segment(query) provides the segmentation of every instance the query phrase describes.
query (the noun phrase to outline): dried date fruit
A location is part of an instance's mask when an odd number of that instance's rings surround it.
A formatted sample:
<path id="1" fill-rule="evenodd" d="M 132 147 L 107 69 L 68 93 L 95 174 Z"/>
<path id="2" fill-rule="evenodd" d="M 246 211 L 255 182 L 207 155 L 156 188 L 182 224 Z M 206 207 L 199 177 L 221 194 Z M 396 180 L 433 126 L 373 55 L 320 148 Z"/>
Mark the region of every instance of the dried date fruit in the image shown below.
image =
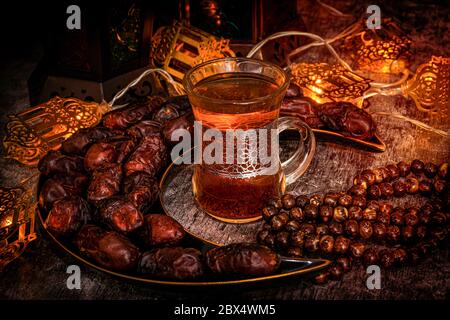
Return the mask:
<path id="1" fill-rule="evenodd" d="M 111 137 L 117 134 L 116 132 L 108 128 L 102 127 L 95 127 L 91 128 L 84 128 L 79 130 L 73 134 L 61 144 L 61 149 L 64 153 L 82 156 L 86 153 L 87 149 L 94 143 L 101 140 Z"/>
<path id="2" fill-rule="evenodd" d="M 91 220 L 91 214 L 89 204 L 82 198 L 78 196 L 71 196 L 55 201 L 52 208 L 47 216 L 45 224 L 47 229 L 58 236 L 70 236 L 77 232 L 80 228 Z"/>
<path id="3" fill-rule="evenodd" d="M 287 98 L 282 100 L 281 108 L 280 113 L 281 116 L 290 116 L 299 118 L 309 126 L 312 128 L 321 128 L 325 126 L 317 114 L 317 104 L 312 100 L 305 97 L 295 97 L 293 98 Z"/>
<path id="4" fill-rule="evenodd" d="M 184 238 L 185 232 L 183 228 L 177 221 L 170 217 L 166 215 L 160 214 L 149 214 L 144 217 L 144 230 L 140 236 L 144 238 L 144 243 L 148 246 L 174 246 L 179 245 Z"/>
<path id="5" fill-rule="evenodd" d="M 140 121 L 144 119 L 144 117 L 148 116 L 162 105 L 163 99 L 160 97 L 154 96 L 156 97 L 150 97 L 146 100 L 138 103 L 138 104 L 131 105 L 118 109 L 112 111 L 106 114 L 103 118 L 103 125 L 108 128 L 112 129 L 116 129 L 123 130 Z"/>
<path id="6" fill-rule="evenodd" d="M 230 277 L 255 277 L 273 274 L 278 268 L 280 263 L 280 259 L 277 253 L 267 247 L 251 243 L 237 243 L 219 247 L 209 250 L 206 254 L 206 264 L 213 273 L 221 276 Z"/>
<path id="7" fill-rule="evenodd" d="M 194 117 L 191 111 L 182 116 L 168 121 L 164 125 L 162 131 L 163 136 L 166 143 L 170 145 L 174 145 L 180 141 L 176 139 L 182 139 L 177 136 L 173 136 L 177 130 L 185 130 L 193 136 L 194 130 Z"/>
<path id="8" fill-rule="evenodd" d="M 365 140 L 371 139 L 375 132 L 376 126 L 370 115 L 365 111 L 348 102 L 331 102 L 320 105 L 318 109 L 318 114 L 325 126 L 332 130 L 341 132 L 341 133 L 358 139 Z"/>
<path id="9" fill-rule="evenodd" d="M 140 143 L 134 151 L 129 157 L 127 161 L 124 166 L 126 176 L 130 175 L 135 172 L 139 171 L 143 171 L 151 175 L 151 176 L 155 176 L 159 174 L 165 165 L 167 160 L 167 152 L 166 147 L 160 135 L 158 134 L 154 134 L 146 137 L 142 139 Z"/>
<path id="10" fill-rule="evenodd" d="M 87 198 L 90 203 L 97 205 L 103 200 L 111 197 L 118 194 L 120 190 L 122 179 L 122 168 L 120 164 L 118 165 L 112 165 L 109 167 L 97 170 L 92 173 L 92 177 L 87 192 Z"/>
<path id="11" fill-rule="evenodd" d="M 119 271 L 132 269 L 137 265 L 140 254 L 139 249 L 134 245 L 125 237 L 115 232 L 111 231 L 108 232 L 99 227 L 92 225 L 84 225 L 75 238 L 75 243 L 81 254 L 93 260 L 103 267 L 113 270 Z"/>
<path id="12" fill-rule="evenodd" d="M 161 128 L 160 123 L 150 120 L 143 120 L 132 126 L 126 130 L 127 135 L 129 136 L 137 143 L 144 138 L 150 135 L 159 134 L 161 130 Z"/>
<path id="13" fill-rule="evenodd" d="M 204 268 L 199 250 L 192 248 L 170 247 L 160 248 L 143 253 L 138 265 L 138 272 L 152 278 L 156 277 L 156 278 L 172 280 L 195 280 L 201 277 L 204 273 Z"/>
<path id="14" fill-rule="evenodd" d="M 75 175 L 84 174 L 84 169 L 83 158 L 76 156 L 69 156 L 61 154 L 59 151 L 55 151 L 51 150 L 39 161 L 38 165 L 38 169 L 42 174 L 47 175 L 58 174 L 71 176 Z"/>
<path id="15" fill-rule="evenodd" d="M 135 172 L 125 178 L 124 185 L 124 190 L 125 196 L 137 209 L 143 213 L 146 213 L 153 205 L 158 199 L 159 193 L 159 188 L 157 180 L 147 173 L 143 172 Z"/>
<path id="16" fill-rule="evenodd" d="M 85 175 L 67 176 L 56 175 L 51 178 L 46 180 L 43 184 L 40 191 L 38 202 L 39 206 L 47 211 L 50 210 L 54 202 L 67 196 L 74 195 L 82 195 L 85 190 L 86 186 L 88 182 L 88 178 Z"/>
<path id="17" fill-rule="evenodd" d="M 99 207 L 98 214 L 101 222 L 103 222 L 114 230 L 125 234 L 136 230 L 143 225 L 144 221 L 142 213 L 129 201 L 123 197 L 115 197 L 104 200 Z"/>
<path id="18" fill-rule="evenodd" d="M 110 139 L 103 140 L 92 145 L 87 151 L 84 160 L 84 167 L 90 172 L 104 168 L 108 167 L 113 164 L 119 164 L 131 153 L 135 146 L 135 143 L 131 139 L 127 137 L 118 136 Z"/>

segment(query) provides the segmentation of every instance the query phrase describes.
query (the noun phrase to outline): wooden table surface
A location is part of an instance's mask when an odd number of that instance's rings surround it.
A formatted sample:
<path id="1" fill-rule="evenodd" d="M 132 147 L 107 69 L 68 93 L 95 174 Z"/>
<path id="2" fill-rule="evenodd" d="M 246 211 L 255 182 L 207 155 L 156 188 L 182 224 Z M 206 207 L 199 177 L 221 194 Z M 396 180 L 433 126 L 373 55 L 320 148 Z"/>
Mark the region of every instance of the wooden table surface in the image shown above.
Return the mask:
<path id="1" fill-rule="evenodd" d="M 450 286 L 449 249 L 439 249 L 417 266 L 382 271 L 381 290 L 368 290 L 365 283 L 368 276 L 362 266 L 358 266 L 341 281 L 315 286 L 309 278 L 298 278 L 284 285 L 258 288 L 240 289 L 231 295 L 226 291 L 207 293 L 200 291 L 176 291 L 127 282 L 81 266 L 81 290 L 69 290 L 66 285 L 67 267 L 78 262 L 61 251 L 39 230 L 39 237 L 26 251 L 23 255 L 11 263 L 4 272 L 0 273 L 0 299 L 173 299 L 196 299 L 205 301 L 219 297 L 224 300 L 232 298 L 257 300 L 262 299 L 448 299 Z M 372 153 L 345 145 L 319 141 L 316 155 L 308 172 L 293 185 L 292 190 L 298 194 L 323 193 L 330 191 L 347 189 L 353 176 L 362 169 L 396 163 L 401 160 L 410 161 L 416 158 L 435 162 L 450 161 L 450 139 L 418 128 L 409 123 L 389 117 L 375 116 L 379 135 L 386 144 L 387 150 L 383 153 Z M 26 82 L 40 55 L 39 50 L 30 51 L 26 54 L 3 62 L 0 89 L 1 126 L 6 123 L 6 114 L 22 110 L 28 106 Z M 433 55 L 449 56 L 450 41 L 448 34 L 442 32 L 442 22 L 435 20 L 448 8 L 432 6 L 426 20 L 410 20 L 405 24 L 413 41 L 413 55 L 411 69 L 414 70 Z M 386 97 L 371 97 L 369 111 L 398 112 L 406 116 L 423 121 L 439 129 L 450 131 L 449 117 L 431 118 L 417 110 L 411 100 L 400 96 Z M 304 18 L 310 30 L 325 36 L 337 33 L 348 21 L 336 19 L 319 19 L 328 13 L 319 10 Z M 12 186 L 34 171 L 19 165 L 13 161 L 0 158 L 0 186 Z M 402 198 L 400 203 L 411 203 L 411 198 Z M 321 20 L 322 24 L 311 25 L 312 20 Z M 422 199 L 413 199 L 414 203 L 422 203 Z M 448 29 L 448 20 L 443 27 Z M 316 58 L 325 53 L 317 53 Z"/>

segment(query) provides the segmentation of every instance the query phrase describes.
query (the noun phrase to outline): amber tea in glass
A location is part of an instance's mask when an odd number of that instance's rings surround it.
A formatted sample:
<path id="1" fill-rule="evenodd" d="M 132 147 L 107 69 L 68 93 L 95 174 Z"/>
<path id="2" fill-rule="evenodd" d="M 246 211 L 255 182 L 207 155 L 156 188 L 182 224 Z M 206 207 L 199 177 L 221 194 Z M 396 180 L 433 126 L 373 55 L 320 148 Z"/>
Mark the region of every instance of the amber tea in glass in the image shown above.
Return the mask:
<path id="1" fill-rule="evenodd" d="M 279 67 L 262 61 L 242 58 L 225 58 L 204 63 L 191 69 L 186 75 L 184 82 L 193 110 L 195 120 L 201 124 L 202 135 L 210 129 L 218 130 L 223 138 L 222 142 L 220 161 L 213 163 L 204 162 L 195 165 L 192 179 L 194 195 L 199 206 L 209 214 L 220 220 L 235 223 L 244 223 L 259 219 L 265 202 L 272 197 L 279 196 L 284 190 L 286 182 L 290 183 L 303 172 L 312 155 L 313 137 L 309 128 L 297 118 L 279 118 L 280 105 L 289 83 L 287 74 Z M 278 133 L 287 129 L 297 129 L 304 140 L 291 158 L 282 164 L 279 159 L 278 150 Z M 270 158 L 269 162 L 260 160 L 260 153 L 263 147 Z M 200 147 L 205 152 L 212 141 L 203 141 Z M 275 141 L 271 133 L 277 134 Z"/>

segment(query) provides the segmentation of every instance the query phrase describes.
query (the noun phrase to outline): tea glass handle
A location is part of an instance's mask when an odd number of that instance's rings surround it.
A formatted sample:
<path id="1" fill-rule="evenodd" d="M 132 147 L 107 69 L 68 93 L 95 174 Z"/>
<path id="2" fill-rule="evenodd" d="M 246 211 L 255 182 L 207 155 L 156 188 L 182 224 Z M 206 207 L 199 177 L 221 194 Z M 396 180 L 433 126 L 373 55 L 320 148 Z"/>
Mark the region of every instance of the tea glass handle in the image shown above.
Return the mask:
<path id="1" fill-rule="evenodd" d="M 314 135 L 310 127 L 298 118 L 294 117 L 281 117 L 278 121 L 278 136 L 282 131 L 289 130 L 297 130 L 300 135 L 300 139 L 298 147 L 294 154 L 286 161 L 282 162 L 281 166 L 286 178 L 286 185 L 289 185 L 296 181 L 308 168 L 314 156 L 316 147 L 316 143 Z"/>

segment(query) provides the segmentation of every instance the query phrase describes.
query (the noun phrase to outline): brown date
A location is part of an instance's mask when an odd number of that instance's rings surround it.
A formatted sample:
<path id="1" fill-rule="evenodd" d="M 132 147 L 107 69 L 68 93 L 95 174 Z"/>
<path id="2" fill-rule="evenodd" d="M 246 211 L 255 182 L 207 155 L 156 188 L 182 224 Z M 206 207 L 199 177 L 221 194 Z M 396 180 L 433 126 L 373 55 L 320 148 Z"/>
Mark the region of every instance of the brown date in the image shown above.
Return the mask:
<path id="1" fill-rule="evenodd" d="M 96 142 L 116 135 L 116 132 L 108 128 L 102 127 L 95 127 L 91 128 L 84 128 L 79 130 L 73 134 L 61 144 L 61 149 L 64 153 L 76 155 L 83 156 L 91 145 Z"/>
<path id="2" fill-rule="evenodd" d="M 143 120 L 132 126 L 126 130 L 127 135 L 131 137 L 135 142 L 139 142 L 139 141 L 147 136 L 160 133 L 161 128 L 160 123 L 150 120 Z"/>
<path id="3" fill-rule="evenodd" d="M 275 272 L 278 268 L 280 263 L 280 259 L 277 253 L 267 247 L 251 243 L 237 243 L 211 249 L 206 254 L 206 263 L 210 270 L 215 274 L 227 277 L 253 277 L 269 275 Z"/>
<path id="4" fill-rule="evenodd" d="M 144 239 L 145 244 L 149 246 L 174 246 L 180 244 L 186 234 L 183 228 L 177 221 L 170 217 L 166 215 L 160 214 L 149 214 L 144 217 L 145 223 L 145 227 L 142 235 Z"/>
<path id="5" fill-rule="evenodd" d="M 143 225 L 144 219 L 142 214 L 131 202 L 126 199 L 122 197 L 112 197 L 114 198 L 109 198 L 103 201 L 100 206 L 98 212 L 99 217 L 101 221 L 116 231 L 123 233 L 128 233 L 136 230 Z"/>
<path id="6" fill-rule="evenodd" d="M 50 210 L 52 206 L 55 201 L 63 198 L 70 195 L 82 195 L 85 190 L 86 186 L 88 182 L 88 178 L 84 175 L 70 176 L 65 176 L 58 175 L 46 180 L 43 184 L 40 192 L 38 202 L 40 207 L 46 210 Z"/>
<path id="7" fill-rule="evenodd" d="M 81 254 L 95 261 L 100 265 L 109 269 L 119 271 L 132 269 L 137 265 L 140 254 L 139 249 L 134 245 L 125 237 L 113 231 L 106 231 L 99 227 L 92 225 L 84 225 L 75 238 L 75 243 Z"/>
<path id="8" fill-rule="evenodd" d="M 140 273 L 150 277 L 155 277 L 163 279 L 178 280 L 194 280 L 200 278 L 204 272 L 204 268 L 199 250 L 192 248 L 170 247 L 160 248 L 143 253 L 138 265 L 138 270 Z"/>
<path id="9" fill-rule="evenodd" d="M 126 175 L 127 176 L 137 171 L 143 171 L 151 175 L 151 176 L 155 176 L 160 173 L 164 166 L 167 160 L 167 150 L 162 138 L 158 133 L 154 135 L 150 135 L 142 139 L 142 140 L 135 150 L 130 156 L 124 167 Z"/>
<path id="10" fill-rule="evenodd" d="M 175 131 L 179 129 L 183 129 L 189 131 L 193 135 L 194 122 L 194 118 L 192 112 L 189 112 L 182 116 L 168 121 L 164 125 L 162 131 L 163 136 L 164 140 L 167 144 L 172 145 L 178 143 L 178 140 L 172 140 L 172 136 Z"/>
<path id="11" fill-rule="evenodd" d="M 89 204 L 82 198 L 78 196 L 73 196 L 61 199 L 54 202 L 53 206 L 48 215 L 45 222 L 47 229 L 59 236 L 70 236 L 76 232 L 85 224 L 91 220 L 91 216 Z"/>
<path id="12" fill-rule="evenodd" d="M 135 172 L 125 178 L 124 185 L 124 189 L 125 197 L 139 210 L 144 213 L 157 201 L 159 194 L 159 188 L 157 180 L 147 173 L 143 172 Z"/>
<path id="13" fill-rule="evenodd" d="M 92 173 L 92 178 L 87 191 L 87 198 L 89 202 L 95 205 L 98 205 L 100 201 L 111 197 L 119 193 L 121 185 L 122 179 L 122 168 L 120 164 L 116 165 L 112 165 L 106 168 L 101 169 L 97 170 Z"/>
<path id="14" fill-rule="evenodd" d="M 90 172 L 110 166 L 112 164 L 119 164 L 131 153 L 135 146 L 134 142 L 128 137 L 117 136 L 109 139 L 103 140 L 92 145 L 87 151 L 84 160 L 84 165 L 86 169 Z"/>
<path id="15" fill-rule="evenodd" d="M 45 175 L 57 174 L 66 175 L 70 175 L 68 176 L 83 174 L 84 170 L 83 158 L 76 156 L 69 156 L 61 154 L 59 151 L 55 151 L 51 150 L 40 160 L 38 164 L 38 168 L 41 173 Z"/>

